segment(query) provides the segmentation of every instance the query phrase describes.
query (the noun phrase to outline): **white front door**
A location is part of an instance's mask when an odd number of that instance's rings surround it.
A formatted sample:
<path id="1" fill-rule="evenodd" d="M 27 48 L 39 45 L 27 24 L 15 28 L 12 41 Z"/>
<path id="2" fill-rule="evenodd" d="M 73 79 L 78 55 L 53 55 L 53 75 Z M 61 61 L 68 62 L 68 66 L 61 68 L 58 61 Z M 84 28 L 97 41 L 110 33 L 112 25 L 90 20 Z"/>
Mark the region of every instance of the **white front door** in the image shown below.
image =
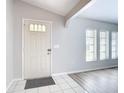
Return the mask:
<path id="1" fill-rule="evenodd" d="M 50 56 L 51 48 L 51 41 L 50 43 L 51 39 L 50 40 L 51 32 L 51 24 L 46 22 L 35 21 L 25 20 L 24 23 L 24 79 L 28 79 L 39 78 L 46 77 L 50 76 L 50 62 L 51 54 Z"/>

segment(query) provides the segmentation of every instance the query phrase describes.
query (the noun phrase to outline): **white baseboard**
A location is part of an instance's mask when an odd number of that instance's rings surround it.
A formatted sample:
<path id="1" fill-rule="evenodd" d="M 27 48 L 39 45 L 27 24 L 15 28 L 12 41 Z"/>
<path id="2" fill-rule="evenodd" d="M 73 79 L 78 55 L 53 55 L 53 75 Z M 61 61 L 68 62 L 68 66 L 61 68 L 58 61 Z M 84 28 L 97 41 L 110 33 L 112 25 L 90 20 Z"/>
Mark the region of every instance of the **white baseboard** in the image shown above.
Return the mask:
<path id="1" fill-rule="evenodd" d="M 6 91 L 8 91 L 10 87 L 11 87 L 13 83 L 17 81 L 22 80 L 21 78 L 17 78 L 19 79 L 15 79 L 11 80 L 11 81 L 8 86 L 7 85 Z"/>
<path id="2" fill-rule="evenodd" d="M 74 71 L 68 72 L 56 73 L 54 74 L 53 72 L 52 76 L 56 76 L 63 75 L 71 74 L 75 73 L 84 72 L 96 70 L 105 69 L 115 67 L 119 66 L 117 65 L 112 65 L 114 66 L 110 66 L 97 68 L 93 69 L 95 68 L 91 69 L 86 69 Z"/>

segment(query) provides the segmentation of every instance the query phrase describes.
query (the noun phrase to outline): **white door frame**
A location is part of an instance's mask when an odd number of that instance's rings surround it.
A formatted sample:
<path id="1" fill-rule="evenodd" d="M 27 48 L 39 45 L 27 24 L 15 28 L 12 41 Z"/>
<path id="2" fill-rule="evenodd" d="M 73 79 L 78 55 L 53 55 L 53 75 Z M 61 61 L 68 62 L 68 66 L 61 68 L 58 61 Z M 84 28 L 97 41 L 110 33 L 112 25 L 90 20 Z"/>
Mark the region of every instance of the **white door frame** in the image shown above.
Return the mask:
<path id="1" fill-rule="evenodd" d="M 24 27 L 24 21 L 34 21 L 45 22 L 50 24 L 50 36 L 51 36 L 50 40 L 51 38 L 50 42 L 51 50 L 52 50 L 52 22 L 50 21 L 40 20 L 30 19 L 22 18 L 22 80 L 24 80 L 24 56 L 25 58 L 24 53 L 24 42 L 25 38 L 24 37 L 24 30 L 25 32 Z M 50 77 L 52 74 L 52 51 L 51 51 L 51 55 L 50 64 Z"/>

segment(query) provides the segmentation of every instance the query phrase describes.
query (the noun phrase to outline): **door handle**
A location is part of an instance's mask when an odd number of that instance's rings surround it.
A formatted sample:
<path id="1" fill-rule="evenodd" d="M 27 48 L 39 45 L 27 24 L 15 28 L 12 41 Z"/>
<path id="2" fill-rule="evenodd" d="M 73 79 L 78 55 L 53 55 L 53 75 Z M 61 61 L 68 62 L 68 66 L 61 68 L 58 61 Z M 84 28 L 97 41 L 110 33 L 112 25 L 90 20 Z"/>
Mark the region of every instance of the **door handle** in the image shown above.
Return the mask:
<path id="1" fill-rule="evenodd" d="M 51 49 L 47 49 L 47 51 L 51 51 Z"/>
<path id="2" fill-rule="evenodd" d="M 46 54 L 49 55 L 51 54 L 51 49 L 47 49 L 48 53 Z"/>

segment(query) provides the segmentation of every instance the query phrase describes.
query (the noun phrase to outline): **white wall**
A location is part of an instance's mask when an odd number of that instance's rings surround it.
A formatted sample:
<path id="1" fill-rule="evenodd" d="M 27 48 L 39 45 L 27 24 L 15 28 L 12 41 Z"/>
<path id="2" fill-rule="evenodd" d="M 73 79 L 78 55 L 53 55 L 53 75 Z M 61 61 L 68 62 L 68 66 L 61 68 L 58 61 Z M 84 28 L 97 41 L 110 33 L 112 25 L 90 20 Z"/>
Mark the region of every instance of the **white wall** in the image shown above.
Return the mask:
<path id="1" fill-rule="evenodd" d="M 6 86 L 7 88 L 9 84 L 13 79 L 13 39 L 14 35 L 13 24 L 13 0 L 6 0 L 7 12 L 6 20 L 7 20 L 6 24 L 7 22 L 6 27 Z"/>
<path id="2" fill-rule="evenodd" d="M 86 63 L 85 60 L 84 55 L 85 57 L 85 50 L 84 52 L 85 47 L 84 42 L 85 41 L 84 36 L 85 29 L 89 27 L 102 28 L 113 30 L 117 30 L 117 25 L 92 21 L 84 19 L 78 18 L 72 21 L 68 28 L 65 28 L 64 23 L 65 22 L 64 17 L 58 15 L 47 11 L 27 4 L 19 1 L 16 1 L 15 10 L 16 14 L 15 15 L 15 26 L 14 24 L 15 29 L 14 42 L 15 42 L 14 49 L 15 50 L 14 53 L 15 57 L 14 58 L 14 77 L 17 78 L 21 78 L 22 74 L 22 50 L 21 52 L 22 46 L 22 18 L 32 19 L 41 20 L 53 21 L 52 38 L 52 43 L 53 47 L 52 52 L 52 72 L 55 73 L 67 72 L 74 71 L 82 70 L 87 69 L 91 69 L 105 67 L 115 65 L 117 65 L 117 60 L 110 60 L 103 62 L 98 62 Z M 60 45 L 60 48 L 56 49 L 54 49 L 54 45 L 57 45 L 55 44 Z"/>

